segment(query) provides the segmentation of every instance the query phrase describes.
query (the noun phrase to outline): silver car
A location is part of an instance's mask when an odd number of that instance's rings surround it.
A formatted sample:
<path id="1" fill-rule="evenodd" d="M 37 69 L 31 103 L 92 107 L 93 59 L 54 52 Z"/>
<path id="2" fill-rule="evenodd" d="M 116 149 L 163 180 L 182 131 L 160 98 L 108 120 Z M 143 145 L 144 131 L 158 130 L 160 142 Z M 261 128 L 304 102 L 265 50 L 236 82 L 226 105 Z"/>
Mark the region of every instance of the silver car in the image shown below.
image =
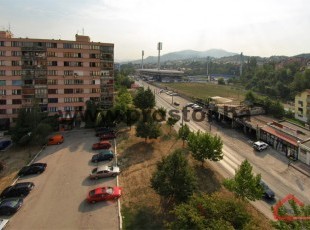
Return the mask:
<path id="1" fill-rule="evenodd" d="M 115 166 L 101 166 L 93 169 L 89 177 L 91 178 L 89 179 L 95 179 L 107 177 L 113 177 L 117 176 L 120 172 L 120 171 L 119 167 Z"/>

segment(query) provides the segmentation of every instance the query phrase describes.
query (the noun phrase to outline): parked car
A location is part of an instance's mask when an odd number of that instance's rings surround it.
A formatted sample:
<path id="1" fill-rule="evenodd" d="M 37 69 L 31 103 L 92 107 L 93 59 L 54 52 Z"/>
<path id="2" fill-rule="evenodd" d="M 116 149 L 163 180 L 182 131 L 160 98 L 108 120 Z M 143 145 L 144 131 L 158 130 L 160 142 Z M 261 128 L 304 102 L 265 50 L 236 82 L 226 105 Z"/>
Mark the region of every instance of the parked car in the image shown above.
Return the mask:
<path id="1" fill-rule="evenodd" d="M 272 191 L 266 183 L 262 181 L 260 181 L 260 185 L 263 187 L 264 191 L 264 197 L 269 199 L 273 199 L 275 198 L 275 194 L 274 191 Z"/>
<path id="2" fill-rule="evenodd" d="M 0 230 L 4 229 L 5 227 L 9 221 L 9 219 L 0 219 Z"/>
<path id="3" fill-rule="evenodd" d="M 201 111 L 202 109 L 202 107 L 198 105 L 194 105 L 193 107 L 192 105 L 192 109 L 195 111 Z"/>
<path id="4" fill-rule="evenodd" d="M 19 210 L 23 203 L 23 198 L 8 198 L 0 201 L 0 215 L 11 215 L 15 213 Z"/>
<path id="5" fill-rule="evenodd" d="M 253 148 L 258 151 L 262 151 L 268 148 L 268 144 L 264 142 L 260 141 L 255 142 L 253 144 Z"/>
<path id="6" fill-rule="evenodd" d="M 194 104 L 195 103 L 187 103 L 185 107 L 192 107 Z"/>
<path id="7" fill-rule="evenodd" d="M 116 138 L 116 134 L 114 133 L 108 133 L 100 135 L 100 137 L 99 137 L 101 141 L 106 140 L 110 140 Z"/>
<path id="8" fill-rule="evenodd" d="M 27 196 L 34 187 L 34 183 L 30 182 L 21 182 L 23 183 L 18 183 L 14 185 L 8 187 L 4 189 L 0 196 L 1 199 L 5 198 L 16 197 L 23 197 Z"/>
<path id="9" fill-rule="evenodd" d="M 92 190 L 88 193 L 87 200 L 90 203 L 95 203 L 99 201 L 113 200 L 118 199 L 121 195 L 121 190 L 123 190 L 119 187 L 115 186 L 116 187 L 100 187 L 93 190 Z"/>
<path id="10" fill-rule="evenodd" d="M 110 162 L 114 157 L 114 153 L 110 150 L 104 150 L 100 152 L 101 153 L 96 154 L 92 157 L 91 162 L 97 163 L 97 162 L 109 160 Z"/>
<path id="11" fill-rule="evenodd" d="M 18 176 L 22 176 L 34 174 L 39 174 L 45 171 L 45 170 L 47 166 L 47 164 L 45 163 L 34 163 L 28 166 L 25 166 L 19 171 Z"/>
<path id="12" fill-rule="evenodd" d="M 12 144 L 12 141 L 10 140 L 4 140 L 0 141 L 0 151 L 3 150 L 4 150 Z"/>
<path id="13" fill-rule="evenodd" d="M 111 148 L 111 146 L 112 146 L 110 142 L 106 141 L 101 141 L 97 143 L 94 143 L 92 146 L 93 151 L 94 150 L 107 149 Z"/>
<path id="14" fill-rule="evenodd" d="M 117 176 L 120 172 L 120 171 L 119 167 L 115 166 L 100 166 L 102 167 L 97 167 L 93 169 L 89 177 L 91 178 L 89 179 L 95 179 L 107 177 L 113 177 Z"/>
<path id="15" fill-rule="evenodd" d="M 174 105 L 179 106 L 181 104 L 178 102 L 174 102 Z"/>
<path id="16" fill-rule="evenodd" d="M 48 143 L 46 144 L 51 145 L 56 145 L 60 144 L 64 142 L 64 137 L 60 134 L 56 134 L 58 135 L 55 135 L 52 137 L 48 139 Z"/>

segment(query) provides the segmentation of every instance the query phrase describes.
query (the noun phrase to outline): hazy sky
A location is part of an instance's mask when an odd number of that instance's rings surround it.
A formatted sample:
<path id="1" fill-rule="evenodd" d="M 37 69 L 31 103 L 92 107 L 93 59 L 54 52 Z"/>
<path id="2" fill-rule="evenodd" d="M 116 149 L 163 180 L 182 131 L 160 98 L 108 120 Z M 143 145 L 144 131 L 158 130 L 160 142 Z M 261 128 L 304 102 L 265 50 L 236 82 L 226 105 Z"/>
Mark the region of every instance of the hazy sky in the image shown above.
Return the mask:
<path id="1" fill-rule="evenodd" d="M 84 34 L 90 36 L 92 41 L 110 42 L 115 44 L 115 60 L 140 59 L 142 50 L 146 51 L 144 57 L 157 55 L 157 42 L 163 42 L 162 54 L 188 49 L 202 51 L 214 48 L 218 48 L 237 53 L 242 52 L 246 55 L 268 56 L 273 55 L 294 55 L 302 53 L 310 53 L 310 0 L 304 0 L 185 0 L 60 0 L 0 0 L 0 29 L 7 29 L 9 24 L 15 37 L 48 38 L 74 40 L 77 32 L 81 34 L 84 27 Z"/>

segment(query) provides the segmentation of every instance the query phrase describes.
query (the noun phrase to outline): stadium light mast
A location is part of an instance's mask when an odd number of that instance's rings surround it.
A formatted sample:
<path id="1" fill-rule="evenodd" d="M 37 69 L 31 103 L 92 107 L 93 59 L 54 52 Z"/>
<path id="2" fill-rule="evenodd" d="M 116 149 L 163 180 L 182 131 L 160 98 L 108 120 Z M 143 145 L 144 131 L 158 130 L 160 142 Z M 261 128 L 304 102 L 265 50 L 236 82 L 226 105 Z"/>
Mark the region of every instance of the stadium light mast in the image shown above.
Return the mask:
<path id="1" fill-rule="evenodd" d="M 160 70 L 160 50 L 162 50 L 162 42 L 158 42 L 157 46 L 158 54 L 158 70 Z"/>
<path id="2" fill-rule="evenodd" d="M 144 50 L 142 50 L 142 62 L 141 67 L 143 70 L 143 66 L 144 54 Z"/>

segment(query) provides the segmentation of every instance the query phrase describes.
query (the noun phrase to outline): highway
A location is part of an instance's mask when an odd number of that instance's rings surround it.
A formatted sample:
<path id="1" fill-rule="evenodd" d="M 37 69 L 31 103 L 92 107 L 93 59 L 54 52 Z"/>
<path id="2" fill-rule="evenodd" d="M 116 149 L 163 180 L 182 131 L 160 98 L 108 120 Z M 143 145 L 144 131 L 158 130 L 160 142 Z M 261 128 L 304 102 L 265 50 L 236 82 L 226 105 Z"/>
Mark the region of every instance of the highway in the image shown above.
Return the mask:
<path id="1" fill-rule="evenodd" d="M 207 162 L 225 178 L 233 177 L 236 170 L 243 160 L 247 159 L 252 164 L 254 173 L 261 174 L 262 178 L 276 194 L 276 200 L 274 201 L 263 200 L 251 202 L 258 210 L 271 220 L 275 220 L 271 211 L 271 206 L 284 197 L 289 194 L 293 194 L 300 200 L 306 204 L 310 204 L 310 179 L 298 171 L 287 165 L 288 160 L 285 156 L 270 148 L 262 152 L 257 152 L 253 150 L 250 140 L 243 134 L 230 128 L 224 128 L 214 122 L 210 124 L 205 120 L 198 122 L 193 121 L 191 114 L 192 114 L 192 110 L 188 108 L 189 112 L 187 117 L 191 120 L 185 123 L 190 127 L 191 131 L 196 131 L 200 130 L 209 132 L 211 127 L 211 133 L 218 135 L 222 138 L 224 145 L 223 147 L 224 159 L 218 162 Z M 143 82 L 143 87 L 149 87 L 155 93 L 156 103 L 156 107 L 163 107 L 167 109 L 167 111 L 176 109 L 180 111 L 189 102 L 178 96 L 174 96 L 173 99 L 168 95 L 164 93 L 159 93 L 159 88 L 153 86 Z M 180 106 L 176 106 L 172 104 L 172 100 L 180 103 Z M 181 119 L 177 124 L 176 129 L 178 129 L 181 125 Z"/>

